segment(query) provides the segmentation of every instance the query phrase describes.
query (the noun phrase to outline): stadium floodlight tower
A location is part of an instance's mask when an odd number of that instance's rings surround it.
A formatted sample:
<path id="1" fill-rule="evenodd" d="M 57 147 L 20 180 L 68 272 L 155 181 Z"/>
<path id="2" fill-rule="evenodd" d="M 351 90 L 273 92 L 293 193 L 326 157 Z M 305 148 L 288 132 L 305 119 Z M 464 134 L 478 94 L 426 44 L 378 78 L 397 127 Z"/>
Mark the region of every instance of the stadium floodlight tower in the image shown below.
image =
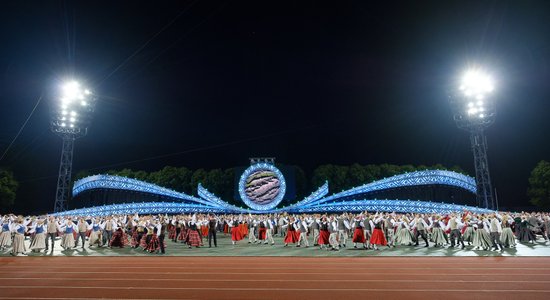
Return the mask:
<path id="1" fill-rule="evenodd" d="M 74 142 L 77 138 L 85 136 L 91 121 L 92 114 L 95 106 L 95 98 L 91 91 L 81 86 L 80 82 L 74 81 L 68 81 L 62 85 L 59 93 L 54 98 L 54 102 L 52 108 L 51 130 L 56 134 L 62 138 L 62 148 L 54 209 L 54 212 L 61 212 L 66 210 L 71 178 Z"/>
<path id="2" fill-rule="evenodd" d="M 490 76 L 481 70 L 475 68 L 466 71 L 461 79 L 458 89 L 451 93 L 451 105 L 453 109 L 454 119 L 459 128 L 469 131 L 472 150 L 473 152 L 476 176 L 477 192 L 477 205 L 493 210 L 495 206 L 492 190 L 487 154 L 487 140 L 484 131 L 487 127 L 493 124 L 496 118 L 496 109 L 493 95 L 495 87 L 493 80 Z"/>

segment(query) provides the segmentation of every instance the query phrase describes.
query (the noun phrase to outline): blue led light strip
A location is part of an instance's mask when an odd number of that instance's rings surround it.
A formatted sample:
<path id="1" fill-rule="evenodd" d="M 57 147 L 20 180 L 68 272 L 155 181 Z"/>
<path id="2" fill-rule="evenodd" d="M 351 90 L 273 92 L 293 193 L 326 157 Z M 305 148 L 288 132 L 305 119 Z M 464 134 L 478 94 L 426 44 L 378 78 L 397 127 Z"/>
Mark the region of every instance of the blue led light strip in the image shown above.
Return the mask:
<path id="1" fill-rule="evenodd" d="M 202 204 L 216 206 L 216 205 L 196 197 L 195 197 L 153 184 L 138 180 L 119 176 L 109 175 L 96 175 L 87 177 L 75 182 L 73 189 L 73 197 L 87 190 L 98 189 L 112 189 L 148 193 L 173 198 L 180 200 L 184 200 Z"/>
<path id="2" fill-rule="evenodd" d="M 464 189 L 474 193 L 476 192 L 476 184 L 474 178 L 450 171 L 438 170 L 426 170 L 402 174 L 390 177 L 341 192 L 308 204 L 306 205 L 314 205 L 337 200 L 344 197 L 348 197 L 387 189 L 427 185 L 446 185 Z"/>

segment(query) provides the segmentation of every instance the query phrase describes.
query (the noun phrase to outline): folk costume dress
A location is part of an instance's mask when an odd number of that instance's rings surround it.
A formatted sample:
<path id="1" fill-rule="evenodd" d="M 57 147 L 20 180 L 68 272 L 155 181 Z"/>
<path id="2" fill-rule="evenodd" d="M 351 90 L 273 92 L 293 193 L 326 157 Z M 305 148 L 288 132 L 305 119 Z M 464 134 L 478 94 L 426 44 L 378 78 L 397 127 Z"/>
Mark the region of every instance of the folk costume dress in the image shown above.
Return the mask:
<path id="1" fill-rule="evenodd" d="M 382 230 L 382 225 L 381 223 L 382 219 L 381 217 L 371 223 L 374 223 L 370 226 L 374 228 L 370 241 L 371 245 L 380 245 L 385 246 L 387 245 L 387 241 Z"/>
<path id="2" fill-rule="evenodd" d="M 77 229 L 77 225 L 76 225 L 71 221 L 67 221 L 64 226 L 61 227 L 63 234 L 61 242 L 61 245 L 65 250 L 73 248 L 75 246 L 75 242 L 74 233 L 75 233 Z"/>
<path id="3" fill-rule="evenodd" d="M 326 220 L 322 220 L 324 221 L 321 221 L 320 228 L 319 237 L 317 242 L 320 247 L 323 248 L 324 248 L 325 245 L 329 245 L 329 239 L 330 235 L 329 228 L 329 224 Z"/>
<path id="4" fill-rule="evenodd" d="M 33 229 L 35 234 L 35 236 L 30 245 L 30 249 L 33 251 L 37 250 L 38 251 L 42 250 L 46 248 L 46 242 L 45 244 L 47 226 L 42 223 L 43 224 L 38 223 Z"/>
<path id="5" fill-rule="evenodd" d="M 25 237 L 26 227 L 25 225 L 19 223 L 15 223 L 12 227 L 12 232 L 16 233 L 15 234 L 13 238 L 13 244 L 12 255 L 16 255 L 19 253 L 25 253 L 26 249 L 24 242 Z"/>
<path id="6" fill-rule="evenodd" d="M 356 219 L 353 224 L 354 230 L 352 241 L 354 244 L 354 246 L 355 248 L 357 243 L 365 244 L 366 242 L 366 238 L 364 234 L 363 222 L 359 219 Z"/>
<path id="7" fill-rule="evenodd" d="M 298 242 L 299 240 L 299 232 L 296 227 L 294 222 L 292 223 L 288 223 L 284 225 L 283 226 L 287 228 L 287 233 L 284 240 L 285 246 L 286 246 L 289 244 L 294 244 Z"/>
<path id="8" fill-rule="evenodd" d="M 242 231 L 241 231 L 239 222 L 237 220 L 233 220 L 229 222 L 228 225 L 231 229 L 231 235 L 232 243 L 234 244 L 238 241 L 242 240 L 244 236 L 242 235 Z"/>
<path id="9" fill-rule="evenodd" d="M 5 249 L 10 247 L 12 243 L 11 232 L 11 223 L 10 219 L 5 218 L 1 225 L 0 242 L 0 249 Z"/>

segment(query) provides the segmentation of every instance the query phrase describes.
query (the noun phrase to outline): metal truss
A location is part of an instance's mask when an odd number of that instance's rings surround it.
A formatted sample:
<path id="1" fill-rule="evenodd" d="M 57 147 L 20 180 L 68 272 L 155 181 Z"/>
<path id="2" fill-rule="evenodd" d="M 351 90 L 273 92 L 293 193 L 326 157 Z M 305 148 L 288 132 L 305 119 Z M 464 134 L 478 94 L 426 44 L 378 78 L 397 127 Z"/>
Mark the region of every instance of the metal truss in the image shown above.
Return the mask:
<path id="1" fill-rule="evenodd" d="M 216 196 L 199 184 L 198 189 L 199 198 L 134 179 L 109 175 L 95 175 L 80 180 L 75 183 L 73 190 L 73 196 L 88 190 L 99 189 L 114 189 L 155 194 L 178 200 L 180 202 L 150 202 L 117 204 L 86 208 L 61 213 L 57 215 L 88 215 L 131 214 L 135 213 L 146 214 L 166 213 L 170 214 L 189 213 L 280 213 L 284 212 L 299 213 L 316 212 L 373 211 L 427 213 L 441 213 L 458 212 L 466 210 L 478 213 L 487 213 L 491 210 L 476 207 L 424 201 L 404 200 L 369 200 L 364 197 L 367 193 L 395 188 L 428 185 L 445 185 L 460 188 L 476 194 L 476 183 L 473 178 L 452 171 L 434 170 L 427 170 L 398 175 L 354 188 L 326 197 L 328 193 L 328 182 L 304 199 L 287 207 L 263 210 L 240 208 L 230 204 Z"/>
<path id="2" fill-rule="evenodd" d="M 69 197 L 69 192 L 71 180 L 72 165 L 75 136 L 69 133 L 61 135 L 62 139 L 62 148 L 59 171 L 56 192 L 56 196 L 54 206 L 54 212 L 61 212 L 67 210 L 67 201 Z"/>

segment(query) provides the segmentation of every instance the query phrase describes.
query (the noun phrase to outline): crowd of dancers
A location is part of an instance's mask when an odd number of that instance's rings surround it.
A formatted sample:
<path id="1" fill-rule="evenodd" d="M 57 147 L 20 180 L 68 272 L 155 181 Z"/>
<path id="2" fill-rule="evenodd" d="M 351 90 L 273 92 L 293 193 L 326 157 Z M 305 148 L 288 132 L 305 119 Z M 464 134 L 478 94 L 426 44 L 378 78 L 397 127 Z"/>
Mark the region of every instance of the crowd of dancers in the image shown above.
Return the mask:
<path id="1" fill-rule="evenodd" d="M 502 251 L 506 248 L 515 247 L 517 242 L 534 243 L 539 237 L 548 242 L 550 227 L 550 213 L 506 213 L 476 214 L 467 212 L 444 214 L 365 213 L 315 214 L 215 215 L 211 214 L 179 215 L 119 215 L 96 217 L 17 216 L 12 214 L 1 216 L 0 251 L 16 255 L 28 253 L 25 241 L 29 242 L 29 250 L 34 252 L 53 251 L 56 239 L 59 239 L 64 252 L 80 247 L 99 248 L 103 247 L 116 248 L 130 247 L 152 253 L 164 254 L 167 246 L 165 237 L 173 243 L 184 243 L 190 248 L 205 247 L 208 240 L 208 247 L 218 247 L 217 234 L 230 235 L 232 244 L 242 243 L 275 245 L 275 237 L 283 237 L 281 246 L 309 247 L 337 251 L 345 247 L 378 250 L 397 246 L 448 247 L 465 249 Z"/>

